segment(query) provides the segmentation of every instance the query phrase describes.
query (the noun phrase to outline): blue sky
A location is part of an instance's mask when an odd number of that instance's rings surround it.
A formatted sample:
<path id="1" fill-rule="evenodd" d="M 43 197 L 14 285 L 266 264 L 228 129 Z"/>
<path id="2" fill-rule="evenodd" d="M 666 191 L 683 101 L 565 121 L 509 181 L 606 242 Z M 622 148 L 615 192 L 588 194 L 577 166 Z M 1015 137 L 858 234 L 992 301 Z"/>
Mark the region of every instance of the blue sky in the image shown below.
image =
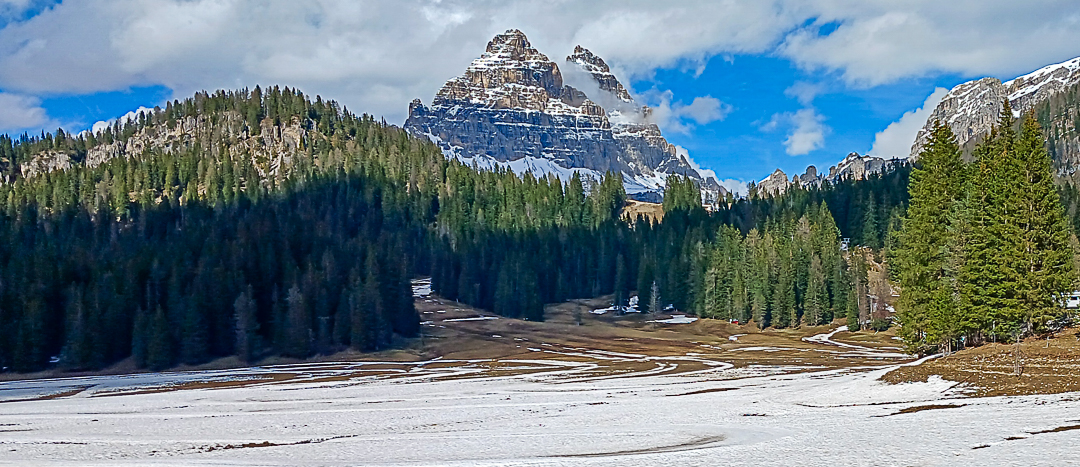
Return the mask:
<path id="1" fill-rule="evenodd" d="M 825 171 L 851 151 L 882 156 L 905 156 L 915 133 L 946 88 L 984 75 L 1007 79 L 1080 55 L 1080 4 L 1071 0 L 996 1 L 790 0 L 577 1 L 503 2 L 492 0 L 69 0 L 0 0 L 0 132 L 78 131 L 136 109 L 190 96 L 194 91 L 281 84 L 340 101 L 354 111 L 383 116 L 391 123 L 402 123 L 413 97 L 429 102 L 444 81 L 460 74 L 493 35 L 514 27 L 523 30 L 539 50 L 558 62 L 579 43 L 604 58 L 639 100 L 668 112 L 660 127 L 669 141 L 686 149 L 693 160 L 735 184 L 762 179 L 778 167 L 793 176 L 812 164 Z"/>
<path id="2" fill-rule="evenodd" d="M 701 74 L 678 68 L 657 70 L 654 79 L 632 82 L 635 91 L 656 88 L 671 89 L 675 97 L 709 95 L 733 107 L 724 119 L 696 126 L 689 133 L 669 132 L 666 136 L 670 142 L 685 147 L 700 165 L 715 169 L 720 177 L 747 180 L 760 179 L 778 167 L 789 175 L 802 174 L 809 164 L 825 170 L 851 152 L 866 154 L 871 148 L 876 134 L 908 112 L 923 105 L 925 99 L 939 87 L 949 88 L 964 81 L 963 77 L 945 75 L 904 79 L 893 83 L 863 88 L 848 86 L 835 73 L 800 70 L 788 59 L 759 55 L 712 57 Z M 811 107 L 822 119 L 821 123 L 826 128 L 822 145 L 805 153 L 790 155 L 784 143 L 788 133 L 782 127 L 767 131 L 762 128 L 778 113 L 792 113 Z M 797 86 L 817 89 L 817 94 L 804 105 L 790 90 Z"/>
<path id="3" fill-rule="evenodd" d="M 765 55 L 741 55 L 736 56 L 715 56 L 709 59 L 701 70 L 678 67 L 657 69 L 650 77 L 629 82 L 636 94 L 649 102 L 649 92 L 661 89 L 671 92 L 671 100 L 691 101 L 698 96 L 711 96 L 732 107 L 724 118 L 703 125 L 686 121 L 687 131 L 666 131 L 665 135 L 670 142 L 685 147 L 700 166 L 715 170 L 719 177 L 748 181 L 760 179 L 778 167 L 789 175 L 802 174 L 810 164 L 824 171 L 851 152 L 868 153 L 876 135 L 908 111 L 920 107 L 936 87 L 951 87 L 966 80 L 958 75 L 906 79 L 895 83 L 865 88 L 851 88 L 835 74 L 801 70 L 789 60 Z M 174 97 L 174 91 L 162 85 L 131 87 L 123 90 L 71 95 L 53 95 L 42 98 L 41 107 L 67 131 L 82 131 L 98 121 L 106 121 L 138 108 L 160 105 Z M 773 115 L 799 111 L 804 108 L 813 108 L 822 118 L 822 124 L 826 129 L 822 146 L 804 154 L 790 155 L 784 144 L 788 132 L 779 127 L 770 131 L 763 130 Z M 805 106 L 789 90 L 800 84 L 819 89 L 812 100 Z M 56 128 L 49 126 L 37 130 L 51 131 Z M 416 96 L 429 101 L 431 96 Z"/>

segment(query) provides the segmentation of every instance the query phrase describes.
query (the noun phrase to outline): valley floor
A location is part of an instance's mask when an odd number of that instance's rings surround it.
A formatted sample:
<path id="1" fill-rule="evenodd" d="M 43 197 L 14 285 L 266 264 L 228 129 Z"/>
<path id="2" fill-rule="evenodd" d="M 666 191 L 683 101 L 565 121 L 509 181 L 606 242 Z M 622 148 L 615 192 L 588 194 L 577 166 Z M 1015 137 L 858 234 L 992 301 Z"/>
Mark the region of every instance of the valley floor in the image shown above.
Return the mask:
<path id="1" fill-rule="evenodd" d="M 929 374 L 921 381 L 892 384 L 879 381 L 884 374 L 920 363 L 900 353 L 890 333 L 847 333 L 838 327 L 762 332 L 709 319 L 682 324 L 655 323 L 658 317 L 598 315 L 588 312 L 603 306 L 603 301 L 576 301 L 549 308 L 547 323 L 506 320 L 428 295 L 417 298 L 424 321 L 424 337 L 407 350 L 383 354 L 386 361 L 314 362 L 235 369 L 0 382 L 0 465 L 621 465 L 1070 465 L 1080 463 L 1080 451 L 1073 449 L 1080 434 L 1080 394 L 969 397 L 979 388 Z"/>

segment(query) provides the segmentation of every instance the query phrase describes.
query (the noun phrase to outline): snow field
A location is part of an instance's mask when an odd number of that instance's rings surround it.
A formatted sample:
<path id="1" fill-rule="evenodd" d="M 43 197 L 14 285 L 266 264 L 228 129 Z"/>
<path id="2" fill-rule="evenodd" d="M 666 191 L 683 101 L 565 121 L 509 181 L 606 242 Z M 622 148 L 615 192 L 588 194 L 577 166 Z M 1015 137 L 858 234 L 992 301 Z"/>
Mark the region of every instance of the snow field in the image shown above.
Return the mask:
<path id="1" fill-rule="evenodd" d="M 3 399 L 90 386 L 79 395 L 51 400 L 0 403 L 0 464 L 13 465 L 542 465 L 952 465 L 1068 465 L 1080 462 L 1074 446 L 1080 431 L 1029 434 L 1075 424 L 1080 412 L 1076 394 L 975 399 L 960 398 L 963 388 L 942 379 L 892 386 L 875 380 L 889 369 L 771 373 L 769 368 L 732 369 L 729 365 L 691 374 L 649 376 L 647 372 L 578 381 L 566 377 L 589 365 L 588 361 L 515 360 L 500 363 L 541 372 L 516 376 L 432 380 L 432 375 L 475 375 L 475 362 L 443 361 L 415 365 L 404 377 L 362 376 L 329 381 L 326 376 L 351 374 L 345 364 L 317 364 L 218 372 L 169 373 L 134 377 L 101 377 L 0 384 Z M 220 378 L 246 378 L 285 372 L 307 374 L 310 378 L 224 389 L 200 389 L 92 398 L 101 391 Z M 583 350 L 566 354 L 618 359 L 650 359 L 643 355 Z M 894 415 L 902 409 L 930 405 L 958 406 Z"/>

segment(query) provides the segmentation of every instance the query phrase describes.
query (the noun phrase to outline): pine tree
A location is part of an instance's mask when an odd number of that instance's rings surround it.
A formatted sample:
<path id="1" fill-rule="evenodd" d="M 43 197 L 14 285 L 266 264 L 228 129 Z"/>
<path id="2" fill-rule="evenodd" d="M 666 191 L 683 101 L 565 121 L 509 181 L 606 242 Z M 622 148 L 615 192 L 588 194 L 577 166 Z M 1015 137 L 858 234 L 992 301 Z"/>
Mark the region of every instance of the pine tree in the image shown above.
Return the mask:
<path id="1" fill-rule="evenodd" d="M 1045 146 L 1046 139 L 1034 115 L 1028 114 L 1024 122 L 1015 149 L 1021 179 L 1024 183 L 1024 189 L 1017 191 L 1015 210 L 1021 234 L 1019 245 L 1017 267 L 1021 279 L 1020 318 L 1032 330 L 1043 330 L 1046 323 L 1060 315 L 1063 296 L 1074 289 L 1076 280 L 1072 262 L 1074 253 L 1069 244 L 1069 233 L 1059 195 L 1053 183 L 1052 162 Z"/>
<path id="2" fill-rule="evenodd" d="M 651 293 L 655 279 L 652 264 L 644 254 L 639 263 L 639 271 L 637 280 L 638 302 L 638 307 L 640 311 L 646 313 L 654 311 L 650 307 L 652 302 Z"/>
<path id="3" fill-rule="evenodd" d="M 147 367 L 155 371 L 165 369 L 173 365 L 175 357 L 172 333 L 168 318 L 163 309 L 159 305 L 150 321 L 150 340 L 147 346 L 147 352 L 146 357 Z"/>
<path id="4" fill-rule="evenodd" d="M 628 296 L 627 285 L 627 278 L 625 262 L 622 254 L 619 254 L 616 260 L 615 285 L 615 290 L 614 294 L 613 305 L 619 314 L 623 314 L 627 305 Z"/>
<path id="5" fill-rule="evenodd" d="M 252 362 L 257 357 L 259 349 L 259 340 L 256 302 L 254 301 L 252 288 L 249 284 L 246 289 L 237 297 L 233 304 L 235 315 L 235 323 L 236 340 L 235 347 L 237 355 L 242 362 Z"/>
<path id="6" fill-rule="evenodd" d="M 288 349 L 286 355 L 298 358 L 305 358 L 311 354 L 312 329 L 310 317 L 305 298 L 298 285 L 293 285 L 289 290 L 286 300 L 288 312 Z"/>
<path id="7" fill-rule="evenodd" d="M 865 204 L 861 231 L 862 235 L 860 243 L 864 246 L 876 249 L 881 247 L 879 232 L 880 229 L 876 203 L 873 195 L 871 194 Z"/>
<path id="8" fill-rule="evenodd" d="M 812 326 L 816 326 L 823 323 L 825 314 L 825 305 L 827 301 L 827 297 L 825 283 L 825 277 L 820 258 L 815 254 L 811 260 L 807 288 L 805 293 L 803 321 L 806 325 Z"/>
<path id="9" fill-rule="evenodd" d="M 949 214 L 957 210 L 963 194 L 965 169 L 960 156 L 960 151 L 950 127 L 938 121 L 933 127 L 928 145 L 919 156 L 919 163 L 912 173 L 908 188 L 910 200 L 900 237 L 902 248 L 897 251 L 901 271 L 900 284 L 903 291 L 899 305 L 899 318 L 902 325 L 901 334 L 909 345 L 915 350 L 926 344 L 936 345 L 938 338 L 933 337 L 934 329 L 940 329 L 936 334 L 946 338 L 955 332 L 933 324 L 944 319 L 952 320 L 957 308 L 955 282 L 949 278 L 947 253 L 952 242 L 955 219 Z"/>
<path id="10" fill-rule="evenodd" d="M 1006 339 L 1011 336 L 1009 328 L 1017 326 L 1021 319 L 1018 299 L 1021 287 L 1017 269 L 1022 232 L 1018 223 L 1017 200 L 1024 185 L 1015 148 L 1014 118 L 1007 99 L 997 125 L 986 141 L 974 150 L 976 159 L 970 181 L 967 186 L 961 217 L 963 240 L 962 259 L 957 276 L 960 292 L 960 307 L 958 319 L 962 328 L 977 332 L 988 331 Z M 994 330 L 1006 330 L 1004 334 Z"/>

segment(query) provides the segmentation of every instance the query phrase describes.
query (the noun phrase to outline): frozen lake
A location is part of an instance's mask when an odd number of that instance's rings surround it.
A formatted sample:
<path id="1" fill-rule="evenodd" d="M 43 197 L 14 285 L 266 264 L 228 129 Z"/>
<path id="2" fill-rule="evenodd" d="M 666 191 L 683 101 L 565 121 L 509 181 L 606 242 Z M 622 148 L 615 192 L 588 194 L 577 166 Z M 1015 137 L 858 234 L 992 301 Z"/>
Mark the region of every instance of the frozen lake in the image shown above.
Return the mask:
<path id="1" fill-rule="evenodd" d="M 809 465 L 1080 465 L 1080 401 L 1077 393 L 1043 396 L 963 398 L 963 387 L 944 380 L 890 386 L 877 380 L 888 368 L 790 372 L 792 368 L 766 367 L 733 368 L 717 364 L 706 370 L 666 375 L 649 370 L 600 376 L 586 371 L 592 364 L 585 357 L 560 360 L 436 361 L 416 364 L 332 363 L 217 371 L 0 383 L 0 465 L 482 465 L 620 466 Z M 604 358 L 641 359 L 634 355 L 609 355 Z"/>

